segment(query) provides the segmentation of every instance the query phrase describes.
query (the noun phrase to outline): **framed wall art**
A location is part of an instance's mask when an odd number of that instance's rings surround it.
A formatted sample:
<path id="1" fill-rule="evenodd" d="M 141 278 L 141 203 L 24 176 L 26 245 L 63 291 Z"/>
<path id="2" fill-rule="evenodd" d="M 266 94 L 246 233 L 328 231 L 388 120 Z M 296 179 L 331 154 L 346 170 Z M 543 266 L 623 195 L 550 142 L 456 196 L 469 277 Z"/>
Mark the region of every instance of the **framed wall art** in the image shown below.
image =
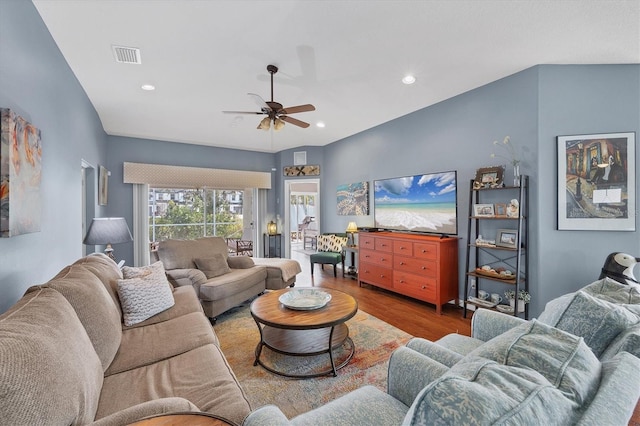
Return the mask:
<path id="1" fill-rule="evenodd" d="M 496 203 L 495 206 L 495 215 L 499 217 L 507 217 L 507 207 L 506 203 Z"/>
<path id="2" fill-rule="evenodd" d="M 107 169 L 103 166 L 99 166 L 99 194 L 98 201 L 99 205 L 107 205 L 108 201 L 108 179 L 109 173 Z"/>
<path id="3" fill-rule="evenodd" d="M 358 182 L 356 183 L 339 185 L 337 189 L 337 215 L 369 215 L 369 182 Z"/>
<path id="4" fill-rule="evenodd" d="M 9 237 L 41 231 L 41 208 L 42 150 L 40 130 L 10 109 L 0 107 L 0 237 Z"/>
<path id="5" fill-rule="evenodd" d="M 636 204 L 635 173 L 635 132 L 624 133 L 592 134 L 557 137 L 558 163 L 558 230 L 635 231 Z"/>
<path id="6" fill-rule="evenodd" d="M 320 165 L 301 165 L 299 166 L 285 166 L 283 169 L 284 176 L 320 176 Z"/>

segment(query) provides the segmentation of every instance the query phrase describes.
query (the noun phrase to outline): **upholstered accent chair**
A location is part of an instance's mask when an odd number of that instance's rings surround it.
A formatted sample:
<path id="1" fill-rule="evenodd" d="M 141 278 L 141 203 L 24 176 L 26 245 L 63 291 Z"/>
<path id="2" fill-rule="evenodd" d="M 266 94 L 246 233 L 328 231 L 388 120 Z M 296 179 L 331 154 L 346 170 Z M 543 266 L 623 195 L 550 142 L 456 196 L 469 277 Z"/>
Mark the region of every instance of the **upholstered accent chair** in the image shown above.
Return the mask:
<path id="1" fill-rule="evenodd" d="M 338 234 L 325 234 L 317 236 L 317 253 L 310 255 L 311 275 L 313 275 L 315 263 L 321 264 L 322 270 L 325 264 L 333 264 L 334 277 L 337 277 L 337 264 L 342 263 L 342 273 L 344 277 L 344 253 L 343 248 L 347 242 L 347 236 L 343 233 Z"/>

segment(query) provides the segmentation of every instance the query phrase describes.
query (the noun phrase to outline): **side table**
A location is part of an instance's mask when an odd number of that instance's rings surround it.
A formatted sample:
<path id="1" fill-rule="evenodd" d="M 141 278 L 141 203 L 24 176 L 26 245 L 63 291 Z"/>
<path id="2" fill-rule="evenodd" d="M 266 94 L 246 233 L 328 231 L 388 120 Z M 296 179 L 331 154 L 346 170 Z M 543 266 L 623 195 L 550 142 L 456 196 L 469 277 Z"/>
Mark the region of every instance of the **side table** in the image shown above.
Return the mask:
<path id="1" fill-rule="evenodd" d="M 263 256 L 266 258 L 281 258 L 282 256 L 281 248 L 282 234 L 271 234 L 265 233 L 263 236 Z"/>
<path id="2" fill-rule="evenodd" d="M 346 275 L 353 279 L 358 280 L 358 274 L 356 262 L 358 251 L 359 251 L 358 246 L 344 246 L 343 249 L 346 258 L 346 254 L 349 253 L 351 254 L 351 262 L 349 267 L 347 271 L 346 270 Z"/>

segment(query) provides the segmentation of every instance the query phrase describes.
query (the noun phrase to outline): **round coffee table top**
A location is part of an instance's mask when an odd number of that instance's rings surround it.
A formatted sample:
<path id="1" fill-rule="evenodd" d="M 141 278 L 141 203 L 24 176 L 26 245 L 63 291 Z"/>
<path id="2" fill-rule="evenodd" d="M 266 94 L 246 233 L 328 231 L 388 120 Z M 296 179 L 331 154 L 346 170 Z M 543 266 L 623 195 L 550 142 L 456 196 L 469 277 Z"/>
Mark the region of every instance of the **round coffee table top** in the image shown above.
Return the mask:
<path id="1" fill-rule="evenodd" d="M 269 326 L 278 328 L 306 330 L 310 329 L 331 327 L 345 322 L 356 314 L 358 309 L 357 301 L 350 295 L 340 291 L 326 288 L 321 289 L 332 296 L 331 300 L 322 308 L 311 310 L 296 310 L 285 307 L 278 299 L 281 295 L 294 289 L 287 288 L 282 290 L 272 291 L 259 297 L 252 302 L 250 309 L 252 316 L 261 323 Z"/>

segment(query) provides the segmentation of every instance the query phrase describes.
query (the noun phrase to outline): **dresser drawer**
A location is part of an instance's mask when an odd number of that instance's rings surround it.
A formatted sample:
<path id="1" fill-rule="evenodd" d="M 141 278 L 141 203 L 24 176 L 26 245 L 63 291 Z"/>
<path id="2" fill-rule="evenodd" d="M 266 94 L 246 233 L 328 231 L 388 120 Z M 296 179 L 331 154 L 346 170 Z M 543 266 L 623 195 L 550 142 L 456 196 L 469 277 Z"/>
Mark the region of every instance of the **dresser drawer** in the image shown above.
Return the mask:
<path id="1" fill-rule="evenodd" d="M 359 264 L 358 276 L 359 281 L 383 287 L 388 288 L 392 288 L 393 284 L 393 273 L 392 269 L 379 266 L 374 264 L 364 262 Z"/>
<path id="2" fill-rule="evenodd" d="M 393 282 L 394 291 L 397 291 L 408 296 L 432 303 L 436 303 L 437 289 L 437 282 L 434 278 L 423 277 L 398 271 L 394 271 Z"/>
<path id="3" fill-rule="evenodd" d="M 367 249 L 374 250 L 375 248 L 375 239 L 373 236 L 364 234 L 365 233 L 360 233 L 358 234 L 359 244 L 359 248 L 362 249 Z"/>
<path id="4" fill-rule="evenodd" d="M 393 242 L 393 250 L 394 254 L 398 254 L 406 256 L 413 256 L 413 242 L 397 240 Z"/>
<path id="5" fill-rule="evenodd" d="M 388 268 L 393 268 L 393 254 L 379 251 L 359 249 L 359 263 L 369 263 Z"/>
<path id="6" fill-rule="evenodd" d="M 375 250 L 378 251 L 382 251 L 392 253 L 393 251 L 393 241 L 389 239 L 383 238 L 375 238 Z"/>
<path id="7" fill-rule="evenodd" d="M 437 259 L 438 245 L 434 243 L 414 243 L 414 256 L 421 258 L 430 259 Z"/>
<path id="8" fill-rule="evenodd" d="M 401 272 L 406 272 L 428 277 L 437 277 L 437 264 L 435 260 L 413 257 L 405 257 L 395 255 L 393 261 L 393 268 Z"/>

